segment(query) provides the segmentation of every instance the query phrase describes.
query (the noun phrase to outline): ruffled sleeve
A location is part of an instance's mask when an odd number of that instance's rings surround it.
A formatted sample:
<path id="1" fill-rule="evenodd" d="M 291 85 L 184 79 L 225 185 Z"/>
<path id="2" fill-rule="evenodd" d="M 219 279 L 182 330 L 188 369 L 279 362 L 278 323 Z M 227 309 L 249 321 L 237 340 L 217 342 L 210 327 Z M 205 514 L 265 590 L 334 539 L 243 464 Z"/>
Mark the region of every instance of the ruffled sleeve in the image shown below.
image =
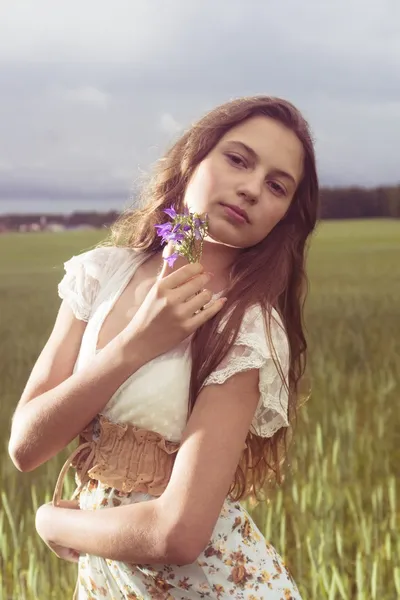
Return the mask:
<path id="1" fill-rule="evenodd" d="M 245 314 L 235 343 L 216 370 L 212 372 L 206 380 L 204 385 L 213 384 L 221 384 L 234 374 L 251 369 L 259 369 L 259 402 L 251 426 L 250 431 L 262 437 L 270 437 L 282 427 L 288 427 L 288 393 L 281 376 L 280 369 L 287 383 L 288 381 L 289 363 L 289 346 L 287 336 L 280 317 L 276 310 L 272 309 L 270 322 L 272 346 L 267 335 L 261 305 L 253 305 Z M 226 320 L 221 322 L 219 332 L 224 326 Z M 279 371 L 274 360 L 280 365 Z"/>
<path id="2" fill-rule="evenodd" d="M 61 299 L 66 300 L 73 312 L 76 318 L 84 321 L 88 321 L 90 316 L 92 307 L 108 268 L 110 260 L 111 251 L 111 247 L 98 247 L 78 255 L 74 256 L 64 263 L 65 272 L 64 276 L 58 285 L 58 294 Z"/>

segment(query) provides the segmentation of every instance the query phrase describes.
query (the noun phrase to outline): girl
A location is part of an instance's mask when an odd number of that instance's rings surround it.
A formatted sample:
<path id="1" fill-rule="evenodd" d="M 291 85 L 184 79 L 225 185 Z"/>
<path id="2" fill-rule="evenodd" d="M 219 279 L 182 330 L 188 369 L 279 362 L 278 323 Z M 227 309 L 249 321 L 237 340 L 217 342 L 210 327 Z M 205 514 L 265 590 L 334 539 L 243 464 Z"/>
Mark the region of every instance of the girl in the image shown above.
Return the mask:
<path id="1" fill-rule="evenodd" d="M 35 523 L 41 537 L 59 557 L 79 561 L 76 597 L 82 599 L 131 599 L 186 600 L 200 599 L 299 600 L 299 591 L 281 558 L 263 536 L 239 501 L 260 491 L 273 473 L 279 482 L 282 451 L 299 393 L 299 382 L 304 370 L 307 345 L 303 333 L 301 308 L 305 293 L 305 248 L 317 220 L 318 184 L 313 146 L 307 123 L 293 105 L 283 99 L 260 96 L 233 100 L 209 112 L 177 141 L 162 159 L 142 198 L 145 205 L 118 218 L 106 243 L 70 259 L 58 290 L 63 300 L 53 331 L 31 374 L 14 415 L 9 450 L 15 465 L 24 472 L 37 468 L 80 435 L 80 445 L 67 462 L 57 485 L 53 504 L 40 506 Z M 172 205 L 179 214 L 187 210 L 208 215 L 209 228 L 200 262 L 189 264 L 181 257 L 171 268 L 166 261 L 172 245 L 163 248 L 154 225 L 168 221 L 165 210 Z M 78 487 L 71 501 L 60 500 L 63 476 L 71 463 L 76 467 Z"/>

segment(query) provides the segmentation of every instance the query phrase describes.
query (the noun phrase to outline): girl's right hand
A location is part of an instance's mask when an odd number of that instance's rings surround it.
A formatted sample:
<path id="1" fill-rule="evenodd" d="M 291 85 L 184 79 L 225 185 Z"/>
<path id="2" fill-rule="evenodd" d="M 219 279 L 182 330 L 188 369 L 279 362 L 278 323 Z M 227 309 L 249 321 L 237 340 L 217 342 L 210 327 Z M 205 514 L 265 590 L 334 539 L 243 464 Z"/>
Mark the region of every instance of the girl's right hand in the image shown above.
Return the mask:
<path id="1" fill-rule="evenodd" d="M 165 261 L 159 277 L 148 293 L 144 301 L 126 328 L 125 333 L 135 346 L 139 343 L 147 362 L 175 347 L 218 312 L 222 307 L 226 299 L 220 298 L 210 303 L 213 293 L 203 288 L 210 279 L 210 275 L 205 273 L 201 263 L 189 263 L 174 271 L 170 269 Z M 200 311 L 209 302 L 209 306 Z"/>

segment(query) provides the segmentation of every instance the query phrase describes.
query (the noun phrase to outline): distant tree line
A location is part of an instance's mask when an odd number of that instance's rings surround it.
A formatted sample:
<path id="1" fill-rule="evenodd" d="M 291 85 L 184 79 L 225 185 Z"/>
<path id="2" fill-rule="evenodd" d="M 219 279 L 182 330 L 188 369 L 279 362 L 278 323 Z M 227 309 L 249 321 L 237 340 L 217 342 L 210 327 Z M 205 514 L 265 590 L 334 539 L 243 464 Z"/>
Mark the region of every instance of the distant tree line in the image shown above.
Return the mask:
<path id="1" fill-rule="evenodd" d="M 322 219 L 346 219 L 383 218 L 400 218 L 400 184 L 399 186 L 370 188 L 357 187 L 339 188 L 321 188 L 321 206 L 320 215 Z"/>
<path id="2" fill-rule="evenodd" d="M 67 215 L 43 213 L 41 214 L 36 213 L 28 214 L 14 214 L 0 215 L 0 231 L 19 231 L 21 227 L 37 225 L 39 229 L 47 230 L 51 225 L 58 225 L 68 229 L 72 229 L 86 226 L 98 229 L 111 226 L 119 216 L 118 211 L 112 211 L 104 213 L 93 211 L 78 211 Z"/>
<path id="3" fill-rule="evenodd" d="M 320 219 L 357 219 L 380 218 L 400 218 L 400 184 L 396 186 L 385 186 L 374 188 L 366 188 L 353 186 L 345 188 L 332 188 L 322 187 L 320 194 L 321 201 L 320 210 Z M 106 213 L 91 211 L 73 212 L 69 215 L 43 214 L 16 214 L 0 215 L 0 232 L 18 230 L 23 226 L 37 225 L 41 228 L 46 228 L 53 224 L 57 224 L 67 228 L 74 228 L 84 226 L 96 228 L 108 227 L 116 220 L 119 215 L 118 211 L 110 211 Z"/>

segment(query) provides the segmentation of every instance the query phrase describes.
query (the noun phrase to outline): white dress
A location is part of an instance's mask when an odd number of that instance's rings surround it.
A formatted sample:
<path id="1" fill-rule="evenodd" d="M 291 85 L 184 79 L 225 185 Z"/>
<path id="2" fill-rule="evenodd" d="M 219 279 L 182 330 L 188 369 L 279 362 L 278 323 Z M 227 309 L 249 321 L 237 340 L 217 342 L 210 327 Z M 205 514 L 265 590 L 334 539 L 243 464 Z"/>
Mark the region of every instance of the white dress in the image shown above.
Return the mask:
<path id="1" fill-rule="evenodd" d="M 135 565 L 88 555 L 81 556 L 79 562 L 79 599 L 140 600 L 144 599 L 171 600 L 220 599 L 231 598 L 247 600 L 301 600 L 297 587 L 278 553 L 264 538 L 247 512 L 240 503 L 226 498 L 209 543 L 193 564 L 180 566 L 167 564 Z M 172 442 L 179 442 L 185 427 L 191 367 L 190 342 L 188 338 L 174 349 L 147 363 L 125 381 L 111 398 L 101 413 L 112 422 L 132 425 L 157 432 Z M 72 257 L 64 266 L 66 272 L 58 287 L 59 296 L 68 302 L 76 317 L 87 322 L 74 372 L 84 367 L 96 353 L 98 335 L 103 321 L 139 266 L 151 254 L 120 247 L 100 247 Z M 259 369 L 259 385 L 260 397 L 250 430 L 263 437 L 270 437 L 281 427 L 287 426 L 287 395 L 272 357 L 277 356 L 285 376 L 288 371 L 289 347 L 278 313 L 273 310 L 271 333 L 276 356 L 271 350 L 265 330 L 261 309 L 257 304 L 246 312 L 235 345 L 221 364 L 206 380 L 205 385 L 213 383 L 221 384 L 235 373 L 254 368 Z M 90 481 L 80 492 L 81 509 L 99 509 L 149 500 L 151 495 L 135 492 L 125 493 L 97 482 L 92 486 Z"/>

